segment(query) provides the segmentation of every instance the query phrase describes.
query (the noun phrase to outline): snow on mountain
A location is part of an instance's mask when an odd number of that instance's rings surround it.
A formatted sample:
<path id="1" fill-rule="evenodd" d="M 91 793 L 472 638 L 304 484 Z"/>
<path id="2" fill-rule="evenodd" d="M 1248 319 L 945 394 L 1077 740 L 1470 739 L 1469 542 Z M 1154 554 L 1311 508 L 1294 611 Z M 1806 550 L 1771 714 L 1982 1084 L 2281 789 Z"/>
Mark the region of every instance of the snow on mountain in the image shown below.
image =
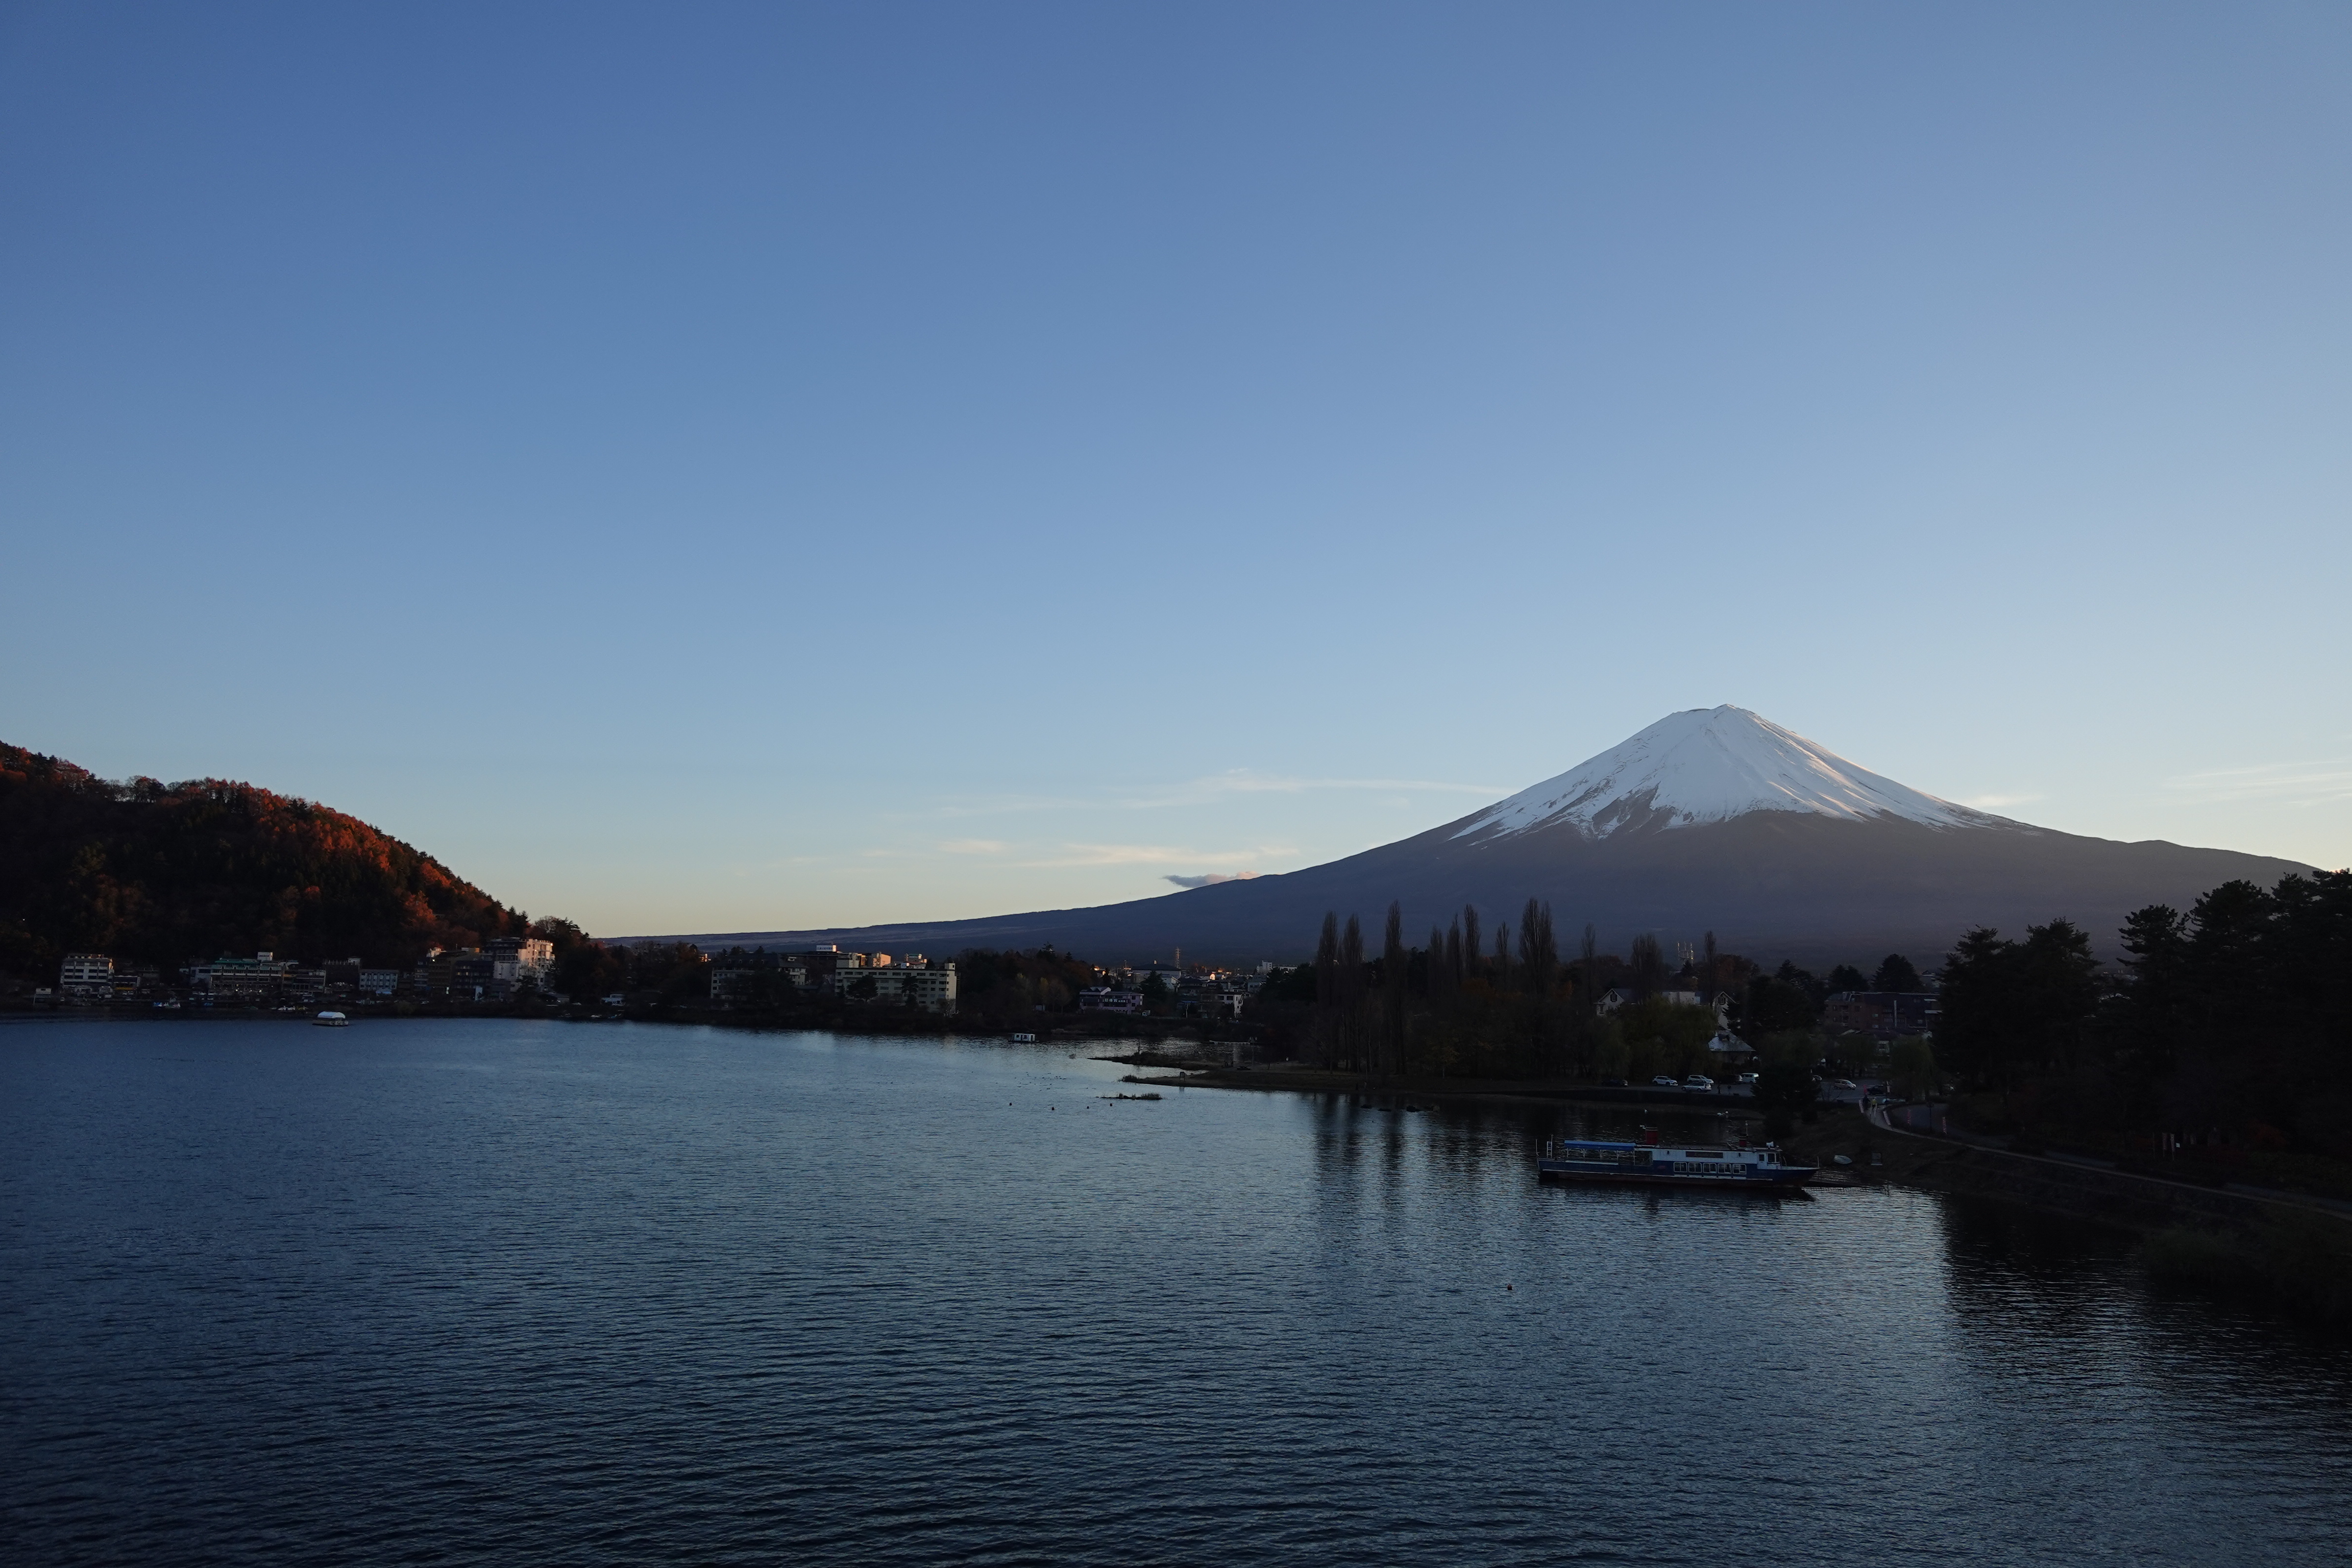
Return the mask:
<path id="1" fill-rule="evenodd" d="M 1929 795 L 1865 770 L 1806 739 L 1734 705 L 1675 713 L 1565 773 L 1528 788 L 1473 816 L 1453 837 L 1491 833 L 1498 837 L 1566 824 L 1596 839 L 1628 827 L 1668 828 L 1725 820 L 1760 810 L 1807 813 L 1855 820 L 1894 816 L 1939 827 L 2021 826 Z"/>

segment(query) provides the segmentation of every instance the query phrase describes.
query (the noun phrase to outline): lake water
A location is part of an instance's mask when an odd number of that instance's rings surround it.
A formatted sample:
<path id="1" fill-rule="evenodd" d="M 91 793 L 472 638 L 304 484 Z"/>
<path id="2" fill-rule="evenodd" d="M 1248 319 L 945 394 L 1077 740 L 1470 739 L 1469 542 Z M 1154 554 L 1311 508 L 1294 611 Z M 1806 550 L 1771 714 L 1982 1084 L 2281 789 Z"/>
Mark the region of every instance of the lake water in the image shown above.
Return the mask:
<path id="1" fill-rule="evenodd" d="M 2105 1232 L 1899 1190 L 1834 1190 L 1807 1200 L 1539 1188 L 1529 1173 L 1534 1140 L 1586 1122 L 1551 1110 L 1394 1113 L 1293 1095 L 1187 1090 L 1153 1104 L 1103 1100 L 1125 1069 L 1042 1047 L 602 1025 L 378 1021 L 334 1033 L 286 1023 L 35 1024 L 0 1028 L 1 1488 L 10 1562 L 1440 1563 L 2341 1563 L 2352 1556 L 2352 1357 L 2261 1315 L 2152 1287 Z"/>

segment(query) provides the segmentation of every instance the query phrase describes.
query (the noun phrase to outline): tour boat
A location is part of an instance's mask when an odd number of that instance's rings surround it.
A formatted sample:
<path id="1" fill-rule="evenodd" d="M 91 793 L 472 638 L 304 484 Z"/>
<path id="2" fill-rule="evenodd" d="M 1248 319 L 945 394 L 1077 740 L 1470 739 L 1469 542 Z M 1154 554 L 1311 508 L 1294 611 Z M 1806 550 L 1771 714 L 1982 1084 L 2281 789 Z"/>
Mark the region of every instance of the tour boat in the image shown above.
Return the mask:
<path id="1" fill-rule="evenodd" d="M 1819 1167 L 1787 1163 L 1776 1144 L 1762 1147 L 1679 1144 L 1662 1146 L 1654 1131 L 1643 1129 L 1639 1141 L 1549 1140 L 1543 1144 L 1538 1162 L 1538 1178 L 1605 1183 L 1745 1188 L 1800 1185 L 1817 1175 Z"/>
<path id="2" fill-rule="evenodd" d="M 329 1010 L 319 1013 L 311 1022 L 317 1026 L 341 1027 L 347 1026 L 350 1021 L 346 1015 L 339 1011 Z"/>

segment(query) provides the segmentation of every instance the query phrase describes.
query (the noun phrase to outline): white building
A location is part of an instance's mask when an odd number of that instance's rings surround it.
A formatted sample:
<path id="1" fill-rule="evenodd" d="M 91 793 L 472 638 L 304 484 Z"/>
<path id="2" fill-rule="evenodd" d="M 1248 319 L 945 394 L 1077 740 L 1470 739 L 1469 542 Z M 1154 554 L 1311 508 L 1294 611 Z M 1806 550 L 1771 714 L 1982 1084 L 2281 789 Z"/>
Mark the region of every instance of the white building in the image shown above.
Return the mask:
<path id="1" fill-rule="evenodd" d="M 108 1000 L 113 995 L 115 987 L 114 965 L 110 956 L 98 953 L 79 952 L 67 954 L 61 963 L 58 991 L 62 996 Z"/>
<path id="2" fill-rule="evenodd" d="M 844 996 L 861 1001 L 891 1002 L 940 1013 L 953 1012 L 957 997 L 957 975 L 953 963 L 919 967 L 901 963 L 863 968 L 845 977 L 837 971 L 836 988 Z M 870 984 L 873 988 L 870 997 L 864 994 L 864 987 Z"/>
<path id="3" fill-rule="evenodd" d="M 1092 1010 L 1125 1015 L 1140 1014 L 1144 1007 L 1144 1000 L 1139 993 L 1098 986 L 1083 989 L 1078 994 L 1077 1005 L 1081 1010 Z"/>
<path id="4" fill-rule="evenodd" d="M 1699 992 L 1676 990 L 1654 992 L 1652 999 L 1675 1005 L 1696 1007 L 1711 1005 L 1716 1015 L 1719 1030 L 1728 1030 L 1728 1011 L 1732 998 L 1728 990 L 1715 993 L 1711 1002 Z M 1629 988 L 1612 988 L 1604 993 L 1596 1004 L 1596 1013 L 1606 1017 L 1637 1000 L 1635 994 Z"/>
<path id="5" fill-rule="evenodd" d="M 491 941 L 485 950 L 496 962 L 495 979 L 509 987 L 526 979 L 542 989 L 546 987 L 552 967 L 554 955 L 551 942 L 543 939 L 523 939 L 502 938 Z"/>
<path id="6" fill-rule="evenodd" d="M 191 971 L 191 984 L 215 1001 L 269 1001 L 277 998 L 296 966 L 290 962 L 275 961 L 274 952 L 264 950 L 249 960 L 223 957 L 210 963 L 196 965 Z"/>

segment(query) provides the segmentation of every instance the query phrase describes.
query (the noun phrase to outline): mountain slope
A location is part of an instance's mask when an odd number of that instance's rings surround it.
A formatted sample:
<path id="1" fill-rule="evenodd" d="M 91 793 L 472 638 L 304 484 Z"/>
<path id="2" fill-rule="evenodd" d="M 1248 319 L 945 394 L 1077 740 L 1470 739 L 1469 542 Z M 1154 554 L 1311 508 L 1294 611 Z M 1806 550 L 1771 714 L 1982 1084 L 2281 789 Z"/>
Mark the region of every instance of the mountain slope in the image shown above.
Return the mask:
<path id="1" fill-rule="evenodd" d="M 875 950 L 1054 945 L 1100 960 L 1186 957 L 1219 962 L 1293 961 L 1309 952 L 1323 912 L 1357 913 L 1375 928 L 1391 899 L 1402 903 L 1409 941 L 1420 942 L 1469 902 L 1492 921 L 1513 915 L 1530 895 L 1550 901 L 1563 934 L 1593 922 L 1604 949 L 1619 949 L 1637 931 L 1694 943 L 1712 930 L 1725 948 L 1769 961 L 1871 963 L 1893 950 L 1932 963 L 1971 924 L 2011 931 L 2062 916 L 2084 926 L 2105 952 L 2126 913 L 2157 901 L 2185 909 L 2203 890 L 2238 878 L 2267 885 L 2310 868 L 2282 859 L 2152 841 L 2130 844 L 2055 832 L 1974 811 L 1884 778 L 1741 709 L 1722 708 L 1675 714 L 1557 778 L 1420 835 L 1318 867 L 1113 905 L 951 921 L 825 931 L 725 933 L 703 941 L 790 945 L 824 941 Z"/>
<path id="2" fill-rule="evenodd" d="M 79 948 L 109 952 L 119 960 L 163 965 L 264 949 L 309 962 L 355 956 L 384 963 L 414 962 L 431 945 L 470 946 L 489 936 L 522 934 L 522 918 L 423 853 L 343 813 L 242 784 L 210 779 L 165 784 L 148 778 L 111 784 L 69 763 L 0 742 L 0 971 L 53 976 L 59 955 Z"/>

